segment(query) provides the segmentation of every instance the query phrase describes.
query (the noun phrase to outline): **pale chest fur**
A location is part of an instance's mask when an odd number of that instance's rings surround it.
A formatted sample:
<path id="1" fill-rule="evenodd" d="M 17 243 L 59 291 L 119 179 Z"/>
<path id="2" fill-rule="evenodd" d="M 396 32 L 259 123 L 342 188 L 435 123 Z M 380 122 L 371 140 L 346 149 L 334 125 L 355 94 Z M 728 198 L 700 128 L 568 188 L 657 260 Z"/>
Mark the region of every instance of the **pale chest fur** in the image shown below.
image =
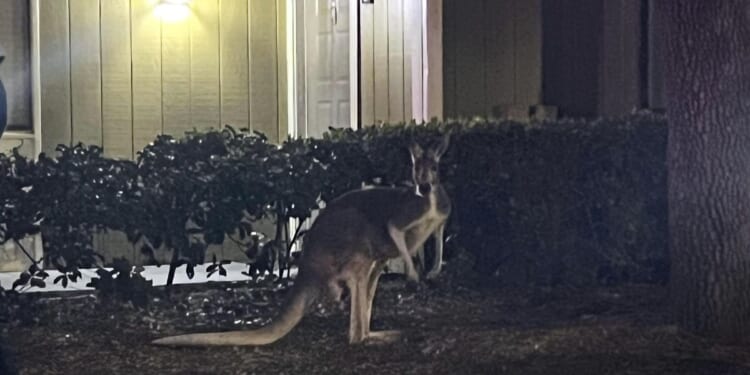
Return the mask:
<path id="1" fill-rule="evenodd" d="M 429 205 L 428 209 L 406 232 L 406 242 L 410 253 L 415 253 L 436 230 L 440 225 L 444 224 L 447 219 L 447 213 L 443 212 L 439 209 L 438 199 L 436 194 L 429 194 Z"/>

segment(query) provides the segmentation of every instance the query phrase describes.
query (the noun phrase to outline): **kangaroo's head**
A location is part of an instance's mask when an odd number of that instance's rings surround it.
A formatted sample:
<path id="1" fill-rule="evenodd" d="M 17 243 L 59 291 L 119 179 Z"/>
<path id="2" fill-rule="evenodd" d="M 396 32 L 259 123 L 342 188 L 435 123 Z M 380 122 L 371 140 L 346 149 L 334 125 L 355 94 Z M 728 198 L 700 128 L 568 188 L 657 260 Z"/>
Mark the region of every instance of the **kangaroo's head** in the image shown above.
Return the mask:
<path id="1" fill-rule="evenodd" d="M 439 184 L 439 164 L 440 158 L 446 150 L 449 144 L 449 135 L 446 134 L 438 145 L 424 150 L 420 145 L 413 143 L 409 148 L 411 155 L 413 167 L 412 176 L 417 195 L 424 196 L 430 194 Z"/>

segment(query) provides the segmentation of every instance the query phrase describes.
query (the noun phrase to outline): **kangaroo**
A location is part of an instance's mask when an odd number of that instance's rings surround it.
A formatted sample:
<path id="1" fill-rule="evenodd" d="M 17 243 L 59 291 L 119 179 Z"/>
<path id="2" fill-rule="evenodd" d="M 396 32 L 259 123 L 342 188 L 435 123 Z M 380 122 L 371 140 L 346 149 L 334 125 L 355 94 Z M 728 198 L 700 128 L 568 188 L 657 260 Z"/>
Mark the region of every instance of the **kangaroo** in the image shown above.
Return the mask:
<path id="1" fill-rule="evenodd" d="M 254 346 L 270 344 L 285 336 L 299 323 L 308 307 L 319 298 L 327 296 L 340 302 L 344 286 L 350 291 L 350 308 L 349 343 L 354 344 L 367 340 L 392 341 L 401 336 L 398 331 L 369 331 L 373 300 L 379 278 L 387 260 L 402 257 L 407 264 L 407 275 L 410 279 L 419 280 L 411 258 L 431 234 L 435 235 L 437 252 L 435 263 L 427 276 L 434 277 L 440 270 L 443 230 L 451 209 L 451 203 L 439 180 L 438 168 L 440 158 L 448 147 L 449 139 L 447 134 L 437 147 L 424 150 L 417 143 L 410 146 L 414 187 L 378 187 L 361 189 L 349 192 L 329 202 L 305 235 L 298 275 L 278 316 L 270 324 L 254 330 L 179 335 L 155 340 L 153 344 L 171 346 Z"/>

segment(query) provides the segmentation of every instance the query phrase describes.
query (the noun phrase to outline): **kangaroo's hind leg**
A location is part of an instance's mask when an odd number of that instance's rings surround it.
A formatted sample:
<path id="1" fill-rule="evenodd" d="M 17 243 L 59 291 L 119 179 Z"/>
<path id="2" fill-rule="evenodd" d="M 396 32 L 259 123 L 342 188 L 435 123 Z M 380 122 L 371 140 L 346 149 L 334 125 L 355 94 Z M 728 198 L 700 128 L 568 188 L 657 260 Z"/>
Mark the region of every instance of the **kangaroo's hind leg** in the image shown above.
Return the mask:
<path id="1" fill-rule="evenodd" d="M 370 324 L 371 320 L 373 303 L 375 294 L 377 287 L 378 281 L 381 275 L 386 263 L 382 261 L 375 261 L 371 267 L 368 279 L 366 291 L 367 295 L 365 315 L 365 321 L 368 322 L 367 331 L 368 336 L 370 333 Z"/>
<path id="2" fill-rule="evenodd" d="M 434 279 L 438 276 L 440 272 L 442 267 L 442 263 L 444 242 L 444 235 L 445 223 L 441 223 L 437 228 L 434 234 L 435 254 L 432 267 L 426 276 L 427 279 Z M 423 259 L 421 264 L 425 264 Z M 422 253 L 424 252 L 422 248 Z M 421 255 L 424 257 L 424 254 Z"/>
<path id="3" fill-rule="evenodd" d="M 347 286 L 350 291 L 350 315 L 349 342 L 353 344 L 363 342 L 367 336 L 369 329 L 369 321 L 366 321 L 367 292 L 368 270 L 363 268 L 362 272 L 356 272 L 352 277 L 347 280 Z"/>
<path id="4" fill-rule="evenodd" d="M 400 331 L 395 330 L 379 331 L 370 332 L 370 325 L 374 298 L 378 282 L 386 263 L 383 261 L 376 261 L 371 268 L 367 285 L 367 297 L 365 315 L 363 319 L 367 325 L 367 333 L 366 338 L 369 340 L 373 340 L 383 342 L 393 342 L 400 338 L 401 334 Z"/>

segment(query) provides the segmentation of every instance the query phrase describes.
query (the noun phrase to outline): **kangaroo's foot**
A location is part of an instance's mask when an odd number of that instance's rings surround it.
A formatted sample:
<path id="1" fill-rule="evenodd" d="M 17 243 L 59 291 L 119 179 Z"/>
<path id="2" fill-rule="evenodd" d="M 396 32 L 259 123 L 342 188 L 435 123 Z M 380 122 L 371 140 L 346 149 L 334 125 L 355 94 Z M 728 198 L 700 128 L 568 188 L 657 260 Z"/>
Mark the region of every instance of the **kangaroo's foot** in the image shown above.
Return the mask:
<path id="1" fill-rule="evenodd" d="M 370 331 L 365 340 L 365 344 L 386 344 L 393 343 L 401 339 L 402 335 L 402 332 L 398 330 L 386 330 L 382 331 Z"/>
<path id="2" fill-rule="evenodd" d="M 418 283 L 419 281 L 419 275 L 417 271 L 413 268 L 412 268 L 407 271 L 407 280 L 414 283 Z"/>
<path id="3" fill-rule="evenodd" d="M 434 269 L 428 272 L 426 276 L 426 279 L 431 280 L 433 280 L 437 278 L 440 273 L 440 268 L 436 268 L 438 269 Z"/>

